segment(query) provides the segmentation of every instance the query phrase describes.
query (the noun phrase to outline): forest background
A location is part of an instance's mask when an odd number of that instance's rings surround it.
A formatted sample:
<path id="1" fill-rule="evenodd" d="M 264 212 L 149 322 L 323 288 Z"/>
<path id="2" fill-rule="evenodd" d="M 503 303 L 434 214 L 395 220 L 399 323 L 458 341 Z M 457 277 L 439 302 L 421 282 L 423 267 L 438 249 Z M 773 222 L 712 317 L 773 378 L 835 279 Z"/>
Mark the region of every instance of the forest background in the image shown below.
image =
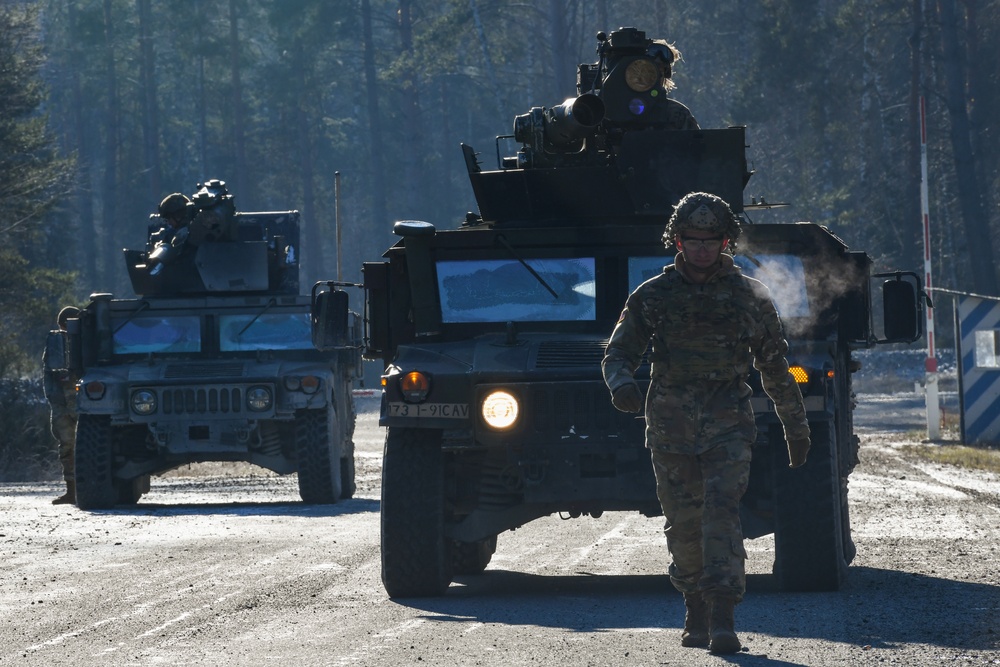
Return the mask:
<path id="1" fill-rule="evenodd" d="M 60 305 L 83 302 L 92 291 L 131 296 L 120 249 L 144 245 L 149 214 L 169 192 L 193 193 L 199 181 L 225 179 L 240 211 L 299 209 L 303 218 L 302 284 L 330 277 L 359 282 L 361 262 L 376 259 L 393 241 L 392 222 L 414 218 L 453 228 L 475 207 L 459 143 L 475 147 L 485 168 L 495 167 L 495 136 L 512 132 L 513 116 L 575 96 L 576 64 L 596 62 L 596 33 L 630 25 L 676 44 L 684 58 L 674 69 L 675 97 L 690 107 L 703 128 L 746 125 L 753 176 L 745 195 L 793 205 L 753 217 L 766 222 L 809 220 L 827 225 L 851 247 L 869 252 L 879 269 L 923 269 L 918 99 L 925 98 L 932 265 L 937 287 L 994 296 L 1000 294 L 994 257 L 1000 238 L 1000 14 L 1000 0 L 541 0 L 60 0 L 0 0 L 0 375 L 11 383 L 37 376 L 41 343 Z M 951 311 L 935 308 L 941 341 L 951 338 Z M 340 202 L 335 200 L 334 173 L 340 172 Z M 336 247 L 338 209 L 342 247 Z"/>

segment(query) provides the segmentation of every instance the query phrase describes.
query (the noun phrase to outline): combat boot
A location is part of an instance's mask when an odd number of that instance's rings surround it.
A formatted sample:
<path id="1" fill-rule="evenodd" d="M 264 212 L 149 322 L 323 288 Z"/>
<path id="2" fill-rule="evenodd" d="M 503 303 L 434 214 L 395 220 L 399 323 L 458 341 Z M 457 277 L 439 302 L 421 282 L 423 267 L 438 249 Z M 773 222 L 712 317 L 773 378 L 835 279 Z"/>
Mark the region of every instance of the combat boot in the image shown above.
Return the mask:
<path id="1" fill-rule="evenodd" d="M 66 493 L 52 501 L 52 505 L 67 504 L 75 504 L 76 500 L 76 496 L 75 481 L 66 481 L 67 489 Z"/>
<path id="2" fill-rule="evenodd" d="M 681 637 L 681 644 L 685 647 L 709 647 L 709 621 L 710 609 L 708 604 L 700 593 L 684 593 L 684 599 L 686 611 L 684 627 Z"/>
<path id="3" fill-rule="evenodd" d="M 731 597 L 719 596 L 711 598 L 711 613 L 710 622 L 711 628 L 709 649 L 711 653 L 720 654 L 731 654 L 740 651 L 741 645 L 734 629 L 734 615 L 735 599 Z"/>

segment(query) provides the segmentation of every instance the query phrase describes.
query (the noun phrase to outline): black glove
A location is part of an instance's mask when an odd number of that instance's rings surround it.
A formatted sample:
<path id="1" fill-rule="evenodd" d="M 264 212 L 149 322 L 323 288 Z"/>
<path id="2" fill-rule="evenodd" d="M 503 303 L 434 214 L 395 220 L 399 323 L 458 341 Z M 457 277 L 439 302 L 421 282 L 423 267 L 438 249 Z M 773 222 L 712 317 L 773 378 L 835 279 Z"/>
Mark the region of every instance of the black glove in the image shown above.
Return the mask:
<path id="1" fill-rule="evenodd" d="M 807 457 L 811 444 L 809 438 L 799 440 L 788 440 L 787 445 L 789 454 L 790 468 L 796 468 L 801 466 L 806 463 Z"/>
<path id="2" fill-rule="evenodd" d="M 633 382 L 630 382 L 621 386 L 612 393 L 612 402 L 615 408 L 622 412 L 633 413 L 637 413 L 642 410 L 644 402 L 644 398 L 637 384 Z"/>

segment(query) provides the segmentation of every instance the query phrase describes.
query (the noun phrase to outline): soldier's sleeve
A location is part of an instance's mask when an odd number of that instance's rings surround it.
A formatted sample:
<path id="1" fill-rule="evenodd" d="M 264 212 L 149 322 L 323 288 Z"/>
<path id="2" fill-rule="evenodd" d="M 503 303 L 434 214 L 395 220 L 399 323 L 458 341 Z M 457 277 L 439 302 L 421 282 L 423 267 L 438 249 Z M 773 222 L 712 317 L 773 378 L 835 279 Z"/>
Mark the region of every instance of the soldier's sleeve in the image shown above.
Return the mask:
<path id="1" fill-rule="evenodd" d="M 760 319 L 757 335 L 753 338 L 752 349 L 754 360 L 754 366 L 761 374 L 762 386 L 775 405 L 775 410 L 783 426 L 786 441 L 809 439 L 808 422 L 801 392 L 789 370 L 787 359 L 788 345 L 785 339 L 781 323 L 773 303 L 766 293 L 759 296 Z"/>
<path id="2" fill-rule="evenodd" d="M 652 328 L 647 321 L 638 289 L 630 295 L 609 340 L 602 363 L 602 370 L 606 384 L 612 393 L 623 385 L 634 381 L 634 373 L 640 363 L 652 333 Z"/>

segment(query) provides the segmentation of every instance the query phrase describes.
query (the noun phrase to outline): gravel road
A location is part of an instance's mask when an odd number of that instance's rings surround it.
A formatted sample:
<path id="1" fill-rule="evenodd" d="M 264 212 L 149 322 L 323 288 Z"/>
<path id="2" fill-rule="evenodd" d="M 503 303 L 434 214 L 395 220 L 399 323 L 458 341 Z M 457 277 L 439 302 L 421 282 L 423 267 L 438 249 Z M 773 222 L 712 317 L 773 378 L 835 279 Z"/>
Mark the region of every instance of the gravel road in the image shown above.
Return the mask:
<path id="1" fill-rule="evenodd" d="M 737 609 L 738 630 L 747 649 L 736 656 L 722 657 L 678 646 L 684 605 L 667 580 L 661 520 L 623 513 L 571 520 L 549 517 L 500 536 L 498 551 L 484 576 L 458 578 L 443 598 L 391 601 L 379 579 L 378 512 L 382 434 L 373 411 L 363 412 L 358 427 L 358 492 L 354 499 L 327 507 L 299 503 L 294 477 L 278 477 L 250 466 L 202 465 L 154 479 L 152 490 L 135 508 L 89 512 L 49 503 L 59 490 L 55 484 L 0 485 L 0 666 L 13 665 L 554 665 L 1000 665 L 1000 476 L 926 463 L 911 455 L 924 421 L 916 396 L 860 395 L 857 425 L 863 442 L 862 463 L 851 481 L 852 524 L 859 552 L 846 587 L 837 593 L 791 594 L 776 591 L 770 572 L 773 543 L 768 537 L 748 542 L 748 595 Z"/>

